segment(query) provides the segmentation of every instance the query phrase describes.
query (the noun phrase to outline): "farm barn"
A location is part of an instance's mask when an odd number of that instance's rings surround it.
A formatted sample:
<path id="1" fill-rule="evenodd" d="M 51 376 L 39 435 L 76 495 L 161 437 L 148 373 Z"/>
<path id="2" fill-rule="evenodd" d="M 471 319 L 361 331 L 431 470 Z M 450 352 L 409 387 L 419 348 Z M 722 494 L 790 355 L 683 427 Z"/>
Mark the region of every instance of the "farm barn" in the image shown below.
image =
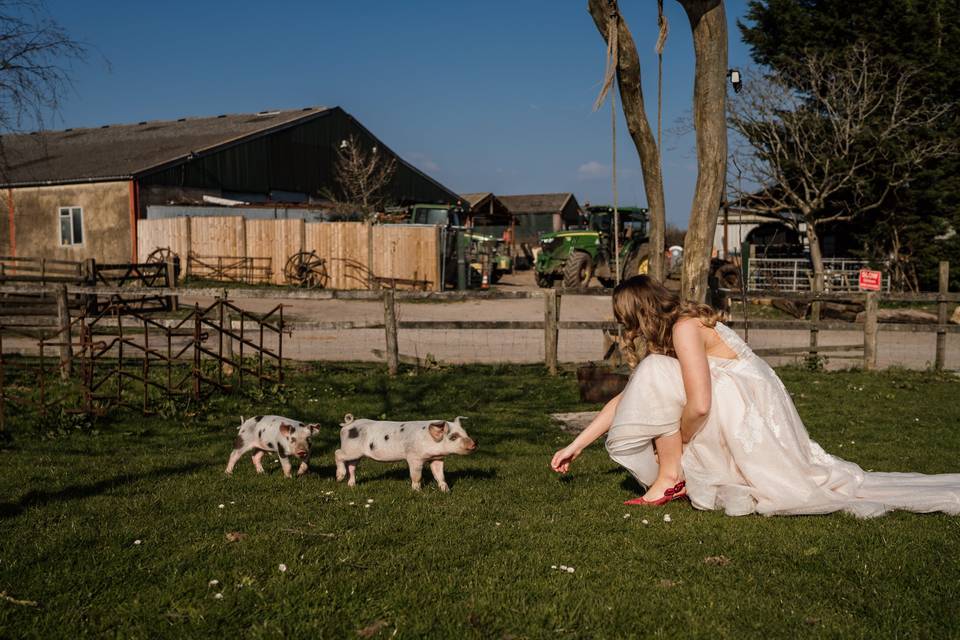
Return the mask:
<path id="1" fill-rule="evenodd" d="M 549 193 L 547 194 L 503 195 L 497 197 L 516 218 L 516 241 L 521 243 L 525 242 L 533 245 L 537 243 L 539 234 L 546 232 L 560 230 L 567 224 L 576 224 L 579 219 L 581 209 L 573 193 Z"/>
<path id="2" fill-rule="evenodd" d="M 36 256 L 75 261 L 91 258 L 107 262 L 137 261 L 137 220 L 146 218 L 149 206 L 208 203 L 211 198 L 273 204 L 319 202 L 323 190 L 335 190 L 334 167 L 338 145 L 353 136 L 368 146 L 397 159 L 397 168 L 387 195 L 393 202 L 456 202 L 459 196 L 399 157 L 342 108 L 309 107 L 302 109 L 204 117 L 1 136 L 3 163 L 0 180 L 6 201 L 4 223 L 0 224 L 0 251 L 11 256 Z"/>

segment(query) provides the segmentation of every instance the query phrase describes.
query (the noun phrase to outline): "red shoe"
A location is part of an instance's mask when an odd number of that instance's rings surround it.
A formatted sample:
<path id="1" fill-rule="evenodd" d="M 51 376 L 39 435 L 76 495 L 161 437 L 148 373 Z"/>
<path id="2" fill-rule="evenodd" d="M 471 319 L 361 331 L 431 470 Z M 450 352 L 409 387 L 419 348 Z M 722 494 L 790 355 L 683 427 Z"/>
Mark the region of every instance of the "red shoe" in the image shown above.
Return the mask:
<path id="1" fill-rule="evenodd" d="M 672 500 L 686 498 L 685 485 L 685 481 L 681 481 L 672 488 L 666 489 L 663 497 L 656 500 L 646 500 L 642 497 L 624 501 L 624 505 L 661 506 L 668 503 Z"/>

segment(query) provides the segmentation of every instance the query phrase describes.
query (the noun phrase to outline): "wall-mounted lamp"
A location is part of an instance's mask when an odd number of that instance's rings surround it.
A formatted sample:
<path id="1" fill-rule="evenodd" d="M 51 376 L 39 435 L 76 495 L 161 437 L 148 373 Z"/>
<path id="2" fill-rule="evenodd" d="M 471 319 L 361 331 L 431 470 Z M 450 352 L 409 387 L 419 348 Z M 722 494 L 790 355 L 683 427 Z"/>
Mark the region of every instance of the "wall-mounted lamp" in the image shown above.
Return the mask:
<path id="1" fill-rule="evenodd" d="M 728 70 L 727 76 L 729 77 L 730 81 L 735 93 L 740 93 L 742 86 L 742 79 L 740 70 L 736 68 Z"/>

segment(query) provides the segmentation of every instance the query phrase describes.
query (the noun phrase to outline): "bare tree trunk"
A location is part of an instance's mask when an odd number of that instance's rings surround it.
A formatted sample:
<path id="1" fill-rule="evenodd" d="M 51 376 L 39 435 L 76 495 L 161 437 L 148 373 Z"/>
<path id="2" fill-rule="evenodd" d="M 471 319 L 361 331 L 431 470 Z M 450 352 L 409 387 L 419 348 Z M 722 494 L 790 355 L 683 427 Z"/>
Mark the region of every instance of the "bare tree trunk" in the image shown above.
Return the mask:
<path id="1" fill-rule="evenodd" d="M 714 235 L 725 183 L 725 165 L 727 152 L 726 121 L 727 27 L 723 0 L 678 0 L 686 12 L 692 29 L 696 61 L 693 116 L 696 135 L 698 174 L 685 243 L 681 290 L 683 298 L 699 301 L 705 300 Z"/>
<path id="2" fill-rule="evenodd" d="M 665 241 L 665 201 L 660 157 L 655 138 L 646 115 L 641 85 L 640 64 L 636 46 L 625 20 L 620 15 L 616 0 L 588 0 L 588 9 L 602 37 L 607 41 L 608 20 L 612 14 L 617 16 L 618 32 L 618 57 L 617 76 L 622 106 L 629 132 L 637 150 L 640 159 L 650 220 L 650 253 L 649 274 L 659 280 L 664 279 L 665 263 L 664 255 Z"/>
<path id="3" fill-rule="evenodd" d="M 824 279 L 824 266 L 823 257 L 818 233 L 815 225 L 808 219 L 806 223 L 806 233 L 808 241 L 811 259 L 814 270 L 814 277 L 811 289 L 815 292 L 822 292 Z"/>

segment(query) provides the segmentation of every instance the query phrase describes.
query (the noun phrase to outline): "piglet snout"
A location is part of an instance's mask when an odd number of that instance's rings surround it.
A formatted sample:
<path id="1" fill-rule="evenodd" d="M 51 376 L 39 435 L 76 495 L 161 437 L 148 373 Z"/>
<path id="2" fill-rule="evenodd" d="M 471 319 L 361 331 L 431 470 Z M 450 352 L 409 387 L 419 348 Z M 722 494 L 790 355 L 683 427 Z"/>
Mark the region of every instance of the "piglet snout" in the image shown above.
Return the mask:
<path id="1" fill-rule="evenodd" d="M 471 452 L 475 451 L 478 447 L 478 443 L 473 439 L 467 438 L 464 445 L 467 451 Z"/>

